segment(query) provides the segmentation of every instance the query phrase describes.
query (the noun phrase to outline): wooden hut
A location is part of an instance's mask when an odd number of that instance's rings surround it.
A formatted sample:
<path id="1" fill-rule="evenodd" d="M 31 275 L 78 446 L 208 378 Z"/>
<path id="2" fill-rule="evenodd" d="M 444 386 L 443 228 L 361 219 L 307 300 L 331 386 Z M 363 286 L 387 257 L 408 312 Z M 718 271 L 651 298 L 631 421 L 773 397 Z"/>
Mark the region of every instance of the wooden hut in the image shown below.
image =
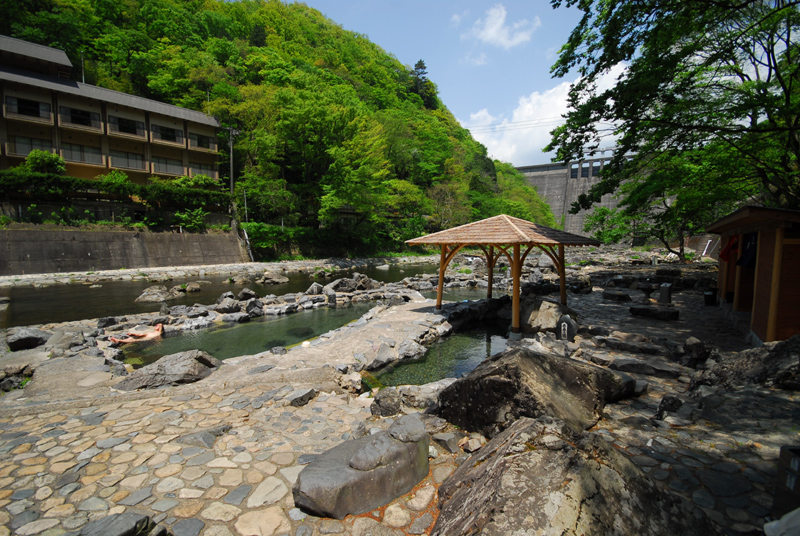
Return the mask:
<path id="1" fill-rule="evenodd" d="M 718 283 L 718 295 L 723 307 L 730 308 L 734 314 L 742 317 L 749 322 L 753 344 L 786 339 L 800 332 L 800 277 L 794 272 L 800 265 L 800 211 L 747 206 L 717 221 L 706 229 L 710 232 L 721 235 L 721 244 Z"/>
<path id="2" fill-rule="evenodd" d="M 500 215 L 406 241 L 411 245 L 437 245 L 441 247 L 441 257 L 437 293 L 436 308 L 441 310 L 445 269 L 459 251 L 466 246 L 472 246 L 480 248 L 486 256 L 489 280 L 488 297 L 492 295 L 493 270 L 500 257 L 505 256 L 509 263 L 513 280 L 512 303 L 512 333 L 518 336 L 520 332 L 520 278 L 523 265 L 528 254 L 534 249 L 542 250 L 553 262 L 559 275 L 561 303 L 566 305 L 567 301 L 564 250 L 565 246 L 599 246 L 601 242 L 506 215 Z"/>

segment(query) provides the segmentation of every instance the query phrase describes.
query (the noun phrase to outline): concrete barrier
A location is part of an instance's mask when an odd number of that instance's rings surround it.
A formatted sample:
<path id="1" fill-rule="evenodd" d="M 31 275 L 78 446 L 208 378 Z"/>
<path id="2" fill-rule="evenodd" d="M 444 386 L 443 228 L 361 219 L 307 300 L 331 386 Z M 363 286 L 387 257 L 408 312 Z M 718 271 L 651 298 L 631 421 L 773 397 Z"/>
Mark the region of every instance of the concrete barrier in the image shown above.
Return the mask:
<path id="1" fill-rule="evenodd" d="M 211 234 L 124 232 L 6 230 L 0 232 L 1 245 L 0 256 L 0 275 L 77 272 L 131 268 L 147 268 L 163 266 L 230 264 L 250 261 L 247 254 L 234 233 Z"/>

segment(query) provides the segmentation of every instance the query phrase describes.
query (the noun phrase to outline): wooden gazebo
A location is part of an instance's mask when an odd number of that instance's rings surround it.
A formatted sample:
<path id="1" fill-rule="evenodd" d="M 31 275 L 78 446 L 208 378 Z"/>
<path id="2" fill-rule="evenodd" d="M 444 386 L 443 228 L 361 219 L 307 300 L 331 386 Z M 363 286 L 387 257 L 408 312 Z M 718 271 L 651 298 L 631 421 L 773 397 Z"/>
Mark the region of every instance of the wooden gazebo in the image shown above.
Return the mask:
<path id="1" fill-rule="evenodd" d="M 506 215 L 500 215 L 407 241 L 409 245 L 441 245 L 441 253 L 436 308 L 441 310 L 443 293 L 445 270 L 457 253 L 466 246 L 477 246 L 485 253 L 487 263 L 489 283 L 487 295 L 491 298 L 494 267 L 501 256 L 505 255 L 510 265 L 513 283 L 512 304 L 512 333 L 520 333 L 520 280 L 522 267 L 528 254 L 535 248 L 540 249 L 552 260 L 559 274 L 561 304 L 567 304 L 564 252 L 565 246 L 600 246 L 599 242 L 595 240 Z"/>

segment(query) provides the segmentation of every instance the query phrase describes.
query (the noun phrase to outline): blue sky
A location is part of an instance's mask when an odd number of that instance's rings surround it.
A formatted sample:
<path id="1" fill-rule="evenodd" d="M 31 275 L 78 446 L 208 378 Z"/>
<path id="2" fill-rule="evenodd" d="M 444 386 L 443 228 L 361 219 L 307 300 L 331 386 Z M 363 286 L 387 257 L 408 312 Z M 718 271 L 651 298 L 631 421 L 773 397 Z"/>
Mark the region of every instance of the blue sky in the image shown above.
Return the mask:
<path id="1" fill-rule="evenodd" d="M 316 9 L 346 29 L 363 34 L 410 67 L 420 59 L 425 61 L 430 79 L 437 84 L 442 101 L 475 138 L 484 144 L 492 157 L 520 166 L 550 162 L 551 155 L 543 154 L 542 149 L 549 141 L 549 131 L 560 123 L 560 115 L 566 111 L 566 98 L 570 79 L 552 79 L 549 71 L 559 50 L 580 18 L 580 11 L 563 8 L 554 11 L 547 0 L 505 0 L 498 2 L 471 0 L 305 0 L 307 5 Z"/>

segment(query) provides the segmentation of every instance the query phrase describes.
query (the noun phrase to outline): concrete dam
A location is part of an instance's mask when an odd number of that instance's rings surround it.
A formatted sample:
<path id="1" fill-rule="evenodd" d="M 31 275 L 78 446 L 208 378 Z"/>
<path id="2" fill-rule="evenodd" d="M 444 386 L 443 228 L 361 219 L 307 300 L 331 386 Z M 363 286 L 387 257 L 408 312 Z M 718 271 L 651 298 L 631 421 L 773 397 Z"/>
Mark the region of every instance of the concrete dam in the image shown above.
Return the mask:
<path id="1" fill-rule="evenodd" d="M 566 164 L 555 163 L 517 167 L 516 169 L 524 175 L 530 185 L 536 187 L 539 194 L 548 202 L 558 224 L 563 222 L 563 229 L 568 232 L 586 236 L 583 228 L 586 217 L 593 209 L 570 215 L 569 210 L 580 194 L 587 193 L 592 186 L 600 182 L 600 170 L 611 158 L 602 156 L 598 158 L 580 160 Z M 617 207 L 619 201 L 609 194 L 604 196 L 599 204 L 594 205 L 612 209 Z"/>

